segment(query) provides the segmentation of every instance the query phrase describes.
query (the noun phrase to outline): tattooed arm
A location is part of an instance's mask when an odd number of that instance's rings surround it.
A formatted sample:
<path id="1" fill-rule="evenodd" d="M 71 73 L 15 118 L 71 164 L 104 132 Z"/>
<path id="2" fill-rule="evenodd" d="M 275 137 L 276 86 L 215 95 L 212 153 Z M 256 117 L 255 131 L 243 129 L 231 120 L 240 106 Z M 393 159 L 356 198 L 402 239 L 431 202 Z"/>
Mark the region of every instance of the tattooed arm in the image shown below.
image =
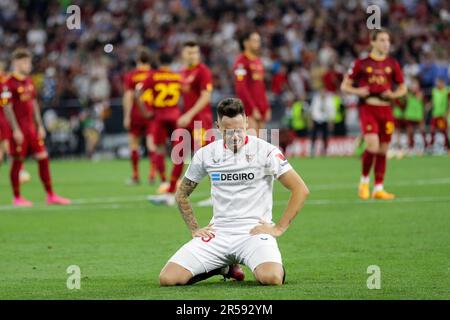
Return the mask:
<path id="1" fill-rule="evenodd" d="M 209 237 L 214 236 L 214 230 L 212 229 L 212 225 L 208 225 L 208 226 L 204 228 L 200 228 L 194 215 L 193 211 L 192 206 L 188 198 L 199 183 L 194 182 L 184 177 L 181 184 L 178 189 L 175 196 L 178 207 L 181 214 L 193 237 Z"/>

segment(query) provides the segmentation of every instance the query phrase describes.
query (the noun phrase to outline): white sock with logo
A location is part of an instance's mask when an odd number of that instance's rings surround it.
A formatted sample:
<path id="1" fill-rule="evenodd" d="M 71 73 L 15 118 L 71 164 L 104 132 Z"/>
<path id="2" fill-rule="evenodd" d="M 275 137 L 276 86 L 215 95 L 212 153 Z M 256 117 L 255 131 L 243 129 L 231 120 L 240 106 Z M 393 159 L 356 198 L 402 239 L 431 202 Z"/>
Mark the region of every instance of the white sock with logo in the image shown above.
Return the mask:
<path id="1" fill-rule="evenodd" d="M 369 183 L 370 181 L 370 176 L 361 176 L 360 181 L 360 183 Z"/>
<path id="2" fill-rule="evenodd" d="M 375 192 L 382 191 L 383 189 L 383 184 L 376 184 L 374 187 L 373 191 Z"/>

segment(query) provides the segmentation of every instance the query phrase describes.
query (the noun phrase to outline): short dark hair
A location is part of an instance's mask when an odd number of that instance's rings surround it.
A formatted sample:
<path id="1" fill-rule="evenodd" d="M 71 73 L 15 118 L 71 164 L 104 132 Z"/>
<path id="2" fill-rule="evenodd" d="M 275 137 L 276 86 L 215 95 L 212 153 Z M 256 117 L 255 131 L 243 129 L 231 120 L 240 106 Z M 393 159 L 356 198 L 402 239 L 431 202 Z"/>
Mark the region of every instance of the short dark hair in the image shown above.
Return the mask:
<path id="1" fill-rule="evenodd" d="M 385 33 L 389 35 L 387 36 L 390 36 L 389 31 L 388 33 L 387 29 L 381 28 L 379 29 L 375 29 L 371 31 L 370 36 L 371 41 L 376 41 L 379 34 Z"/>
<path id="2" fill-rule="evenodd" d="M 140 46 L 137 51 L 137 59 L 136 59 L 138 63 L 150 64 L 152 61 L 151 53 L 149 49 L 146 47 Z"/>
<path id="3" fill-rule="evenodd" d="M 172 63 L 173 59 L 172 55 L 168 54 L 170 53 L 162 52 L 159 57 L 159 61 L 161 65 L 168 65 Z"/>
<path id="4" fill-rule="evenodd" d="M 254 30 L 250 30 L 248 31 L 242 32 L 238 37 L 238 41 L 241 51 L 244 51 L 245 47 L 244 46 L 244 42 L 248 40 L 253 33 L 258 33 Z"/>
<path id="5" fill-rule="evenodd" d="M 25 58 L 31 58 L 32 56 L 31 52 L 28 49 L 24 48 L 18 48 L 13 51 L 11 56 L 11 60 L 17 60 Z"/>
<path id="6" fill-rule="evenodd" d="M 189 41 L 185 41 L 182 46 L 183 48 L 188 47 L 195 47 L 199 46 L 198 42 L 194 40 L 187 40 Z"/>
<path id="7" fill-rule="evenodd" d="M 237 98 L 225 98 L 218 103 L 217 110 L 217 115 L 219 120 L 221 120 L 223 116 L 226 116 L 232 118 L 241 115 L 245 116 L 245 113 L 243 104 L 241 100 Z"/>

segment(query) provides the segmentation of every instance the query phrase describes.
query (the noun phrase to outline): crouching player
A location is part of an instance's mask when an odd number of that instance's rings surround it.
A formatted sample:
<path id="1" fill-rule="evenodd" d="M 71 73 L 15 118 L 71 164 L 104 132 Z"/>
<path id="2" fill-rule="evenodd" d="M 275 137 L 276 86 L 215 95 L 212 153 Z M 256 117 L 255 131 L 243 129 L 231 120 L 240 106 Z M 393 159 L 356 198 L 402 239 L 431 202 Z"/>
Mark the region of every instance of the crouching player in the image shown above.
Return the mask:
<path id="1" fill-rule="evenodd" d="M 224 138 L 197 150 L 176 194 L 176 202 L 193 238 L 176 252 L 162 270 L 159 277 L 160 284 L 164 286 L 192 284 L 215 275 L 236 278 L 236 264 L 245 264 L 250 268 L 259 283 L 269 285 L 281 285 L 284 281 L 285 273 L 276 239 L 285 232 L 302 206 L 309 192 L 303 180 L 292 168 L 278 148 L 261 139 L 246 134 L 248 121 L 241 100 L 232 98 L 221 100 L 218 106 L 218 126 Z M 213 200 L 213 219 L 207 227 L 200 228 L 196 220 L 188 197 L 205 176 L 209 176 L 211 180 L 211 192 Z M 278 179 L 291 193 L 285 212 L 277 224 L 272 223 L 272 196 L 274 179 Z"/>

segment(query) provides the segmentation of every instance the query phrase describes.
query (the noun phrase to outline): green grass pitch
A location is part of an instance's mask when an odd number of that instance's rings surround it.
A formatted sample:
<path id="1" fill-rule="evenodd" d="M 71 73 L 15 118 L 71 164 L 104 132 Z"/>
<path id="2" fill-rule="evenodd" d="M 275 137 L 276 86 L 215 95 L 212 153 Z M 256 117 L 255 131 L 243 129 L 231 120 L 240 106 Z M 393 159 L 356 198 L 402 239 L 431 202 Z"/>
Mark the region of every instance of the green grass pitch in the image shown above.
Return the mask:
<path id="1" fill-rule="evenodd" d="M 389 161 L 385 188 L 397 194 L 398 199 L 386 202 L 357 200 L 356 185 L 359 178 L 359 161 L 355 158 L 334 158 L 294 159 L 290 161 L 303 177 L 310 188 L 311 194 L 304 208 L 287 232 L 278 241 L 287 271 L 287 284 L 279 287 L 264 287 L 257 285 L 247 267 L 245 282 L 222 281 L 219 276 L 189 287 L 159 288 L 157 275 L 167 260 L 190 236 L 176 208 L 154 207 L 144 199 L 157 188 L 144 184 L 137 187 L 128 187 L 123 183 L 131 171 L 127 161 L 90 162 L 86 161 L 53 161 L 51 165 L 56 191 L 74 200 L 74 205 L 67 207 L 49 207 L 44 204 L 44 194 L 39 181 L 35 162 L 27 162 L 26 166 L 34 179 L 23 187 L 23 194 L 36 203 L 32 209 L 14 209 L 10 207 L 11 195 L 6 167 L 0 168 L 0 299 L 450 299 L 449 263 L 450 199 L 450 157 L 423 157 Z M 78 265 L 81 269 L 81 290 L 69 290 L 66 286 L 68 275 L 65 270 L 71 265 Z M 274 221 L 280 217 L 289 195 L 277 182 L 274 197 Z M 375 264 L 381 269 L 381 290 L 367 289 L 367 267 Z M 191 196 L 194 201 L 203 200 L 208 194 L 209 182 L 204 181 Z M 203 226 L 211 217 L 211 208 L 195 208 L 196 215 Z M 147 161 L 141 161 L 141 175 L 148 174 Z"/>

